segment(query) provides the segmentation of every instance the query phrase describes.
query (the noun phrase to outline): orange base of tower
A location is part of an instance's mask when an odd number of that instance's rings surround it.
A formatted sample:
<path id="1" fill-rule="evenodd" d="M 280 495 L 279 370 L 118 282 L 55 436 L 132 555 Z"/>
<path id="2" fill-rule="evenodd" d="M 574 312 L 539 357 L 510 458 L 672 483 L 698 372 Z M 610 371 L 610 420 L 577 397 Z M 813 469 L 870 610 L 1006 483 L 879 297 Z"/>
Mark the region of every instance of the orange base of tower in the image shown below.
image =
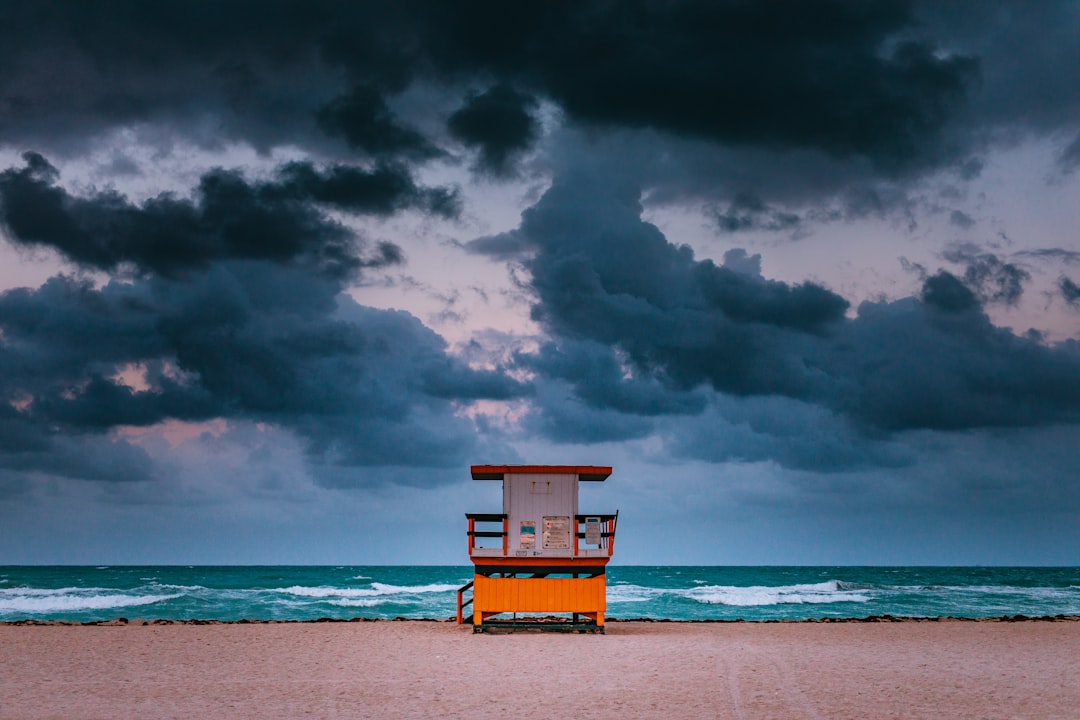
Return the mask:
<path id="1" fill-rule="evenodd" d="M 589 618 L 598 629 L 603 627 L 606 608 L 606 577 L 602 572 L 588 577 L 495 577 L 476 573 L 473 582 L 473 628 L 480 628 L 488 618 L 505 613 L 569 613 Z"/>

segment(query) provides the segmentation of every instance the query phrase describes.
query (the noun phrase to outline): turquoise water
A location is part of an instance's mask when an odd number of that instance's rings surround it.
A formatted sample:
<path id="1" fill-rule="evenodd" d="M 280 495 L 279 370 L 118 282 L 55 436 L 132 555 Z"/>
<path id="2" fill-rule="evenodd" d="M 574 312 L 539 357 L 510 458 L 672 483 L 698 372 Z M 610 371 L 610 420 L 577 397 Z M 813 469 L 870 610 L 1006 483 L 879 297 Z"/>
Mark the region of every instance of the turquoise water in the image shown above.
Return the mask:
<path id="1" fill-rule="evenodd" d="M 320 618 L 449 618 L 456 613 L 456 589 L 473 578 L 471 567 L 424 566 L 252 567 L 28 567 L 0 566 L 0 621 L 33 620 L 95 621 L 112 619 L 309 620 Z M 689 620 L 760 620 L 864 617 L 874 615 L 930 617 L 970 617 L 1080 615 L 1080 568 L 894 567 L 648 567 L 618 566 L 608 568 L 608 617 Z"/>

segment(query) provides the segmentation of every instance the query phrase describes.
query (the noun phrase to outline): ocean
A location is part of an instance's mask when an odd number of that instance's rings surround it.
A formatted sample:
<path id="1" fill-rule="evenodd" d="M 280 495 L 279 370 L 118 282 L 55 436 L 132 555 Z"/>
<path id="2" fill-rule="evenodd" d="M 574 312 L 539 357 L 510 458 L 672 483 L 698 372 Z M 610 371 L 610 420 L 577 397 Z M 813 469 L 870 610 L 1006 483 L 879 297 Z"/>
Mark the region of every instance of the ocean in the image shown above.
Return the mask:
<path id="1" fill-rule="evenodd" d="M 88 622 L 121 618 L 151 620 L 296 620 L 370 618 L 448 619 L 456 614 L 456 589 L 473 578 L 471 566 L 243 566 L 209 567 L 196 566 L 94 567 L 0 566 L 0 621 L 45 620 Z M 919 617 L 978 617 L 1080 615 L 1080 568 L 966 567 L 681 567 L 612 566 L 608 568 L 608 619 L 734 620 L 759 621 L 788 619 L 855 618 L 885 615 Z"/>

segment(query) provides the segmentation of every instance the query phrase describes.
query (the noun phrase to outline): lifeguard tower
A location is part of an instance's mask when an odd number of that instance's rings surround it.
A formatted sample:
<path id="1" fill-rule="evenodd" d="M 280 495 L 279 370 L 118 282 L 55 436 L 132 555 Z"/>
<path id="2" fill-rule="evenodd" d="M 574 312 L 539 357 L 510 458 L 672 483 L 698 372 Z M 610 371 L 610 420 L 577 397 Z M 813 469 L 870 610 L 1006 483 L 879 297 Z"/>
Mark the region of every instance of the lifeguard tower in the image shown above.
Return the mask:
<path id="1" fill-rule="evenodd" d="M 597 466 L 506 465 L 474 465 L 471 470 L 473 480 L 502 480 L 503 504 L 502 513 L 466 513 L 469 556 L 474 565 L 474 580 L 458 590 L 457 622 L 465 621 L 465 608 L 471 604 L 474 633 L 488 628 L 530 626 L 551 629 L 603 632 L 606 603 L 606 566 L 612 554 L 618 514 L 578 514 L 579 482 L 605 481 L 613 468 Z M 552 620 L 552 612 L 570 616 Z M 547 614 L 543 622 L 538 622 L 535 614 Z M 464 598 L 471 587 L 472 598 Z"/>

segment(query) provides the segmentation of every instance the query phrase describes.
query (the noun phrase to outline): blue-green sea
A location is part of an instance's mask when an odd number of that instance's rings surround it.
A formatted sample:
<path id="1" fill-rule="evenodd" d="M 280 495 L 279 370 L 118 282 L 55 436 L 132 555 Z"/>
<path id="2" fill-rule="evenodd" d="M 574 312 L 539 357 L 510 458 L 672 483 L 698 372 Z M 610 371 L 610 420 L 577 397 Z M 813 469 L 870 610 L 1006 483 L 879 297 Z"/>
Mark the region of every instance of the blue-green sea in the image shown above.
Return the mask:
<path id="1" fill-rule="evenodd" d="M 296 620 L 370 618 L 448 619 L 456 613 L 456 589 L 472 579 L 472 567 L 434 566 L 230 566 L 226 567 L 180 566 L 53 567 L 0 566 L 0 621 L 51 620 L 86 622 L 121 618 L 151 620 Z M 978 617 L 1080 615 L 1080 568 L 961 567 L 677 567 L 612 566 L 607 569 L 609 619 L 736 620 L 758 621 L 786 619 L 857 618 L 881 615 L 920 617 Z"/>

